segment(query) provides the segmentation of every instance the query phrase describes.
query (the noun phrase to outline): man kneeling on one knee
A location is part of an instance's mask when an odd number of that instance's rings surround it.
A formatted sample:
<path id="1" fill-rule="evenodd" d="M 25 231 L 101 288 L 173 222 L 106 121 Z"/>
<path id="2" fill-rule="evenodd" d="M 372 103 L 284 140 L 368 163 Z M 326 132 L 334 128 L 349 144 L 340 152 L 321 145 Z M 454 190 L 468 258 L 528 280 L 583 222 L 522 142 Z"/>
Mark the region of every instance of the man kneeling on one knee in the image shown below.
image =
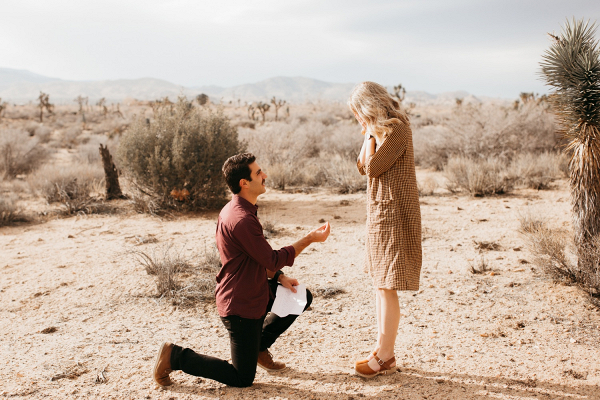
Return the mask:
<path id="1" fill-rule="evenodd" d="M 217 309 L 223 323 L 229 333 L 232 363 L 211 356 L 198 354 L 192 350 L 166 342 L 160 348 L 154 368 L 154 380 L 162 386 L 172 385 L 169 375 L 172 370 L 181 370 L 185 373 L 215 380 L 230 386 L 243 387 L 252 385 L 256 373 L 257 365 L 269 371 L 276 371 L 285 368 L 285 364 L 273 360 L 269 348 L 291 325 L 298 315 L 281 317 L 269 312 L 273 304 L 278 284 L 296 293 L 297 280 L 282 274 L 281 267 L 292 266 L 296 257 L 311 243 L 325 241 L 330 233 L 330 227 L 328 223 L 314 230 L 292 245 L 274 251 L 264 237 L 262 227 L 257 216 L 256 198 L 266 192 L 265 181 L 267 175 L 260 168 L 252 154 L 245 153 L 228 158 L 223 167 L 223 172 L 228 186 L 233 193 L 232 200 L 221 210 L 217 224 L 216 241 L 223 265 L 216 277 L 216 299 Z M 308 308 L 313 297 L 307 289 L 307 303 L 304 309 Z"/>

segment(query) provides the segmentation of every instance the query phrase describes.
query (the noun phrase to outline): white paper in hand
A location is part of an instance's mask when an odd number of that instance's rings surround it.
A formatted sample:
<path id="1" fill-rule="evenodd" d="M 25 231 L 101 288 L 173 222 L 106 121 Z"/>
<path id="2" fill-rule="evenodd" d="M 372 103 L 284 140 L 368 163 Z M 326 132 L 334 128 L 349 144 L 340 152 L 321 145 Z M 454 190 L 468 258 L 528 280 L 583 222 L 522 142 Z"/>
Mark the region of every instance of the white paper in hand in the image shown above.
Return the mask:
<path id="1" fill-rule="evenodd" d="M 294 287 L 297 292 L 295 293 L 281 285 L 278 285 L 275 300 L 271 310 L 272 312 L 280 317 L 284 317 L 290 314 L 296 315 L 300 315 L 303 311 L 307 303 L 306 291 L 306 287 L 303 283 Z"/>

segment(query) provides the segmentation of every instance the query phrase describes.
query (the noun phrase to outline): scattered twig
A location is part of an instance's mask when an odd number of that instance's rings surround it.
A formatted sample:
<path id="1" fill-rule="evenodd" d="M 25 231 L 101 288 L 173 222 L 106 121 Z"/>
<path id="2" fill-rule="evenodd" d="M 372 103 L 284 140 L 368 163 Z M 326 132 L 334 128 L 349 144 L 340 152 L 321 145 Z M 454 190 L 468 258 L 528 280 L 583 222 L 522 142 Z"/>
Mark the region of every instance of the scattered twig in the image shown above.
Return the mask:
<path id="1" fill-rule="evenodd" d="M 109 364 L 108 364 L 100 371 L 99 371 L 95 379 L 95 383 L 104 383 L 108 382 L 108 378 L 105 376 L 106 370 Z"/>

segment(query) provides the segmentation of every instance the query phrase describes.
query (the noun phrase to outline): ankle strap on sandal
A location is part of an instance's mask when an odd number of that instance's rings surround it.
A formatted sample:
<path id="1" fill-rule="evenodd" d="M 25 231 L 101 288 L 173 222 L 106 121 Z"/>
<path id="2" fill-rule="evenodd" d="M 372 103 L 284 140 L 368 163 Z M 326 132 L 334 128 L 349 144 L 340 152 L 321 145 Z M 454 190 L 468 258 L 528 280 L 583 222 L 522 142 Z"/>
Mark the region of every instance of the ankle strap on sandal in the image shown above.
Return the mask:
<path id="1" fill-rule="evenodd" d="M 374 357 L 377 363 L 380 365 L 381 369 L 382 370 L 386 370 L 391 368 L 391 363 L 392 365 L 395 361 L 395 356 L 392 357 L 386 361 L 385 362 L 382 360 L 376 355 L 374 355 Z"/>

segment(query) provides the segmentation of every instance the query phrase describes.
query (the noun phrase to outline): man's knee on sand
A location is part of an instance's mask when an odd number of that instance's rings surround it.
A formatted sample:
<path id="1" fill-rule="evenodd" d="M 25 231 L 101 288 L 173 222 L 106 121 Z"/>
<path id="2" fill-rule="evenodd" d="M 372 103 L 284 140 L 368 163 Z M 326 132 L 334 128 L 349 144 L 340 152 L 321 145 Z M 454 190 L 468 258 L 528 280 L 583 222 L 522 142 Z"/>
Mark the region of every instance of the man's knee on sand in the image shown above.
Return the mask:
<path id="1" fill-rule="evenodd" d="M 244 377 L 239 379 L 237 383 L 236 381 L 235 384 L 230 384 L 229 386 L 244 388 L 244 387 L 248 387 L 252 386 L 255 379 L 255 375 L 254 375 L 250 377 Z"/>
<path id="2" fill-rule="evenodd" d="M 307 304 L 306 305 L 303 311 L 306 311 L 311 304 L 312 304 L 313 296 L 309 289 L 306 289 Z"/>

